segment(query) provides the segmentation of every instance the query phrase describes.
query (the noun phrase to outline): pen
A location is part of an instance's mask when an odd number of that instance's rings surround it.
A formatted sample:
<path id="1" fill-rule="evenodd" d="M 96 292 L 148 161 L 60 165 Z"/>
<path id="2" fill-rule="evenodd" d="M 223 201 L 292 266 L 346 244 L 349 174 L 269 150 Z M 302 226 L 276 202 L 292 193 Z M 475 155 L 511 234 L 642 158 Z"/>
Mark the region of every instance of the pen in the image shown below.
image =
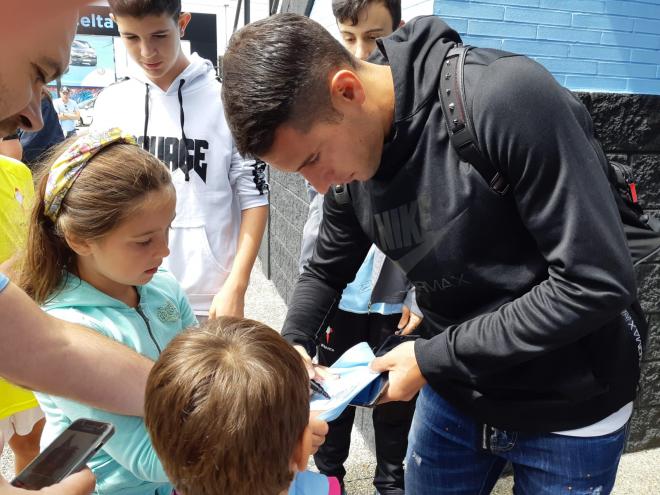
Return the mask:
<path id="1" fill-rule="evenodd" d="M 310 384 L 312 391 L 319 394 L 323 396 L 324 398 L 329 399 L 331 398 L 329 394 L 324 389 L 321 384 L 314 380 L 310 380 Z"/>

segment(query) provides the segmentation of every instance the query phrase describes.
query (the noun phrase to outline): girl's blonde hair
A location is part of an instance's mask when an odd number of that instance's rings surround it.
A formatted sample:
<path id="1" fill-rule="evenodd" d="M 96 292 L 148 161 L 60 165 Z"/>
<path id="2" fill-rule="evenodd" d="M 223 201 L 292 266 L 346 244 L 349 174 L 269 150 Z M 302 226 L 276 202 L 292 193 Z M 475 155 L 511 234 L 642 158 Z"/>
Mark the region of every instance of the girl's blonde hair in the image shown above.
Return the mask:
<path id="1" fill-rule="evenodd" d="M 46 216 L 44 210 L 44 197 L 50 166 L 73 142 L 74 138 L 64 142 L 53 151 L 38 175 L 35 204 L 31 214 L 26 259 L 21 280 L 21 287 L 39 304 L 44 304 L 62 282 L 68 270 L 75 273 L 76 256 L 65 240 L 65 234 L 82 240 L 96 240 L 102 238 L 133 213 L 139 202 L 147 193 L 172 186 L 170 173 L 166 166 L 154 156 L 135 145 L 120 143 L 110 144 L 93 156 L 80 173 L 63 200 L 59 214 L 55 222 Z"/>

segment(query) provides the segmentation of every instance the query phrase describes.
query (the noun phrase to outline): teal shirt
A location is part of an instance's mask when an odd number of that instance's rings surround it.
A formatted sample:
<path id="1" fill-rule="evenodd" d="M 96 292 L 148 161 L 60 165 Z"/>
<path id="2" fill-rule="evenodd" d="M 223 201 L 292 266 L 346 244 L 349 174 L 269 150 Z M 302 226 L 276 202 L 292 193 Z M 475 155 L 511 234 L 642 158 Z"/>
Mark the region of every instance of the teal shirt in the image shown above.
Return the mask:
<path id="1" fill-rule="evenodd" d="M 2 292 L 9 282 L 9 280 L 4 274 L 0 273 L 0 292 Z"/>
<path id="2" fill-rule="evenodd" d="M 124 303 L 105 294 L 71 274 L 61 290 L 44 306 L 44 310 L 53 316 L 86 326 L 135 350 L 154 361 L 172 338 L 186 328 L 198 324 L 182 288 L 171 274 L 161 268 L 147 285 L 138 287 L 140 302 L 138 308 L 132 308 Z M 42 448 L 50 443 L 77 418 L 89 418 L 112 423 L 115 427 L 115 433 L 109 441 L 88 464 L 97 478 L 97 493 L 130 495 L 147 493 L 169 494 L 171 487 L 161 464 L 151 444 L 142 418 L 117 415 L 53 395 L 38 393 L 37 398 L 46 416 L 47 423 L 41 439 Z M 98 366 L 113 366 L 112 361 L 98 362 Z"/>

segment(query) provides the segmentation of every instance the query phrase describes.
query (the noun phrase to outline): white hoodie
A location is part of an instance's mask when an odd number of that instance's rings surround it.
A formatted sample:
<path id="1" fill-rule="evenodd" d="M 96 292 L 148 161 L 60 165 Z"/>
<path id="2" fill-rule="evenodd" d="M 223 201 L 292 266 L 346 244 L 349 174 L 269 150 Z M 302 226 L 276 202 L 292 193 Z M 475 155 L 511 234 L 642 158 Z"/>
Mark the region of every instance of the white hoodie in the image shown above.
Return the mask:
<path id="1" fill-rule="evenodd" d="M 221 84 L 216 80 L 212 63 L 194 54 L 190 57 L 190 64 L 175 80 L 167 90 L 163 91 L 139 71 L 128 79 L 107 87 L 96 99 L 92 129 L 101 130 L 116 126 L 136 136 L 141 146 L 145 142 L 144 135 L 148 136 L 149 149 L 170 168 L 177 194 L 176 216 L 170 234 L 170 255 L 163 265 L 174 274 L 185 290 L 196 314 L 207 314 L 214 295 L 218 292 L 231 270 L 236 250 L 242 210 L 268 204 L 267 185 L 264 174 L 264 164 L 244 159 L 238 154 L 225 119 L 221 96 Z M 185 166 L 189 167 L 189 182 L 185 176 Z"/>

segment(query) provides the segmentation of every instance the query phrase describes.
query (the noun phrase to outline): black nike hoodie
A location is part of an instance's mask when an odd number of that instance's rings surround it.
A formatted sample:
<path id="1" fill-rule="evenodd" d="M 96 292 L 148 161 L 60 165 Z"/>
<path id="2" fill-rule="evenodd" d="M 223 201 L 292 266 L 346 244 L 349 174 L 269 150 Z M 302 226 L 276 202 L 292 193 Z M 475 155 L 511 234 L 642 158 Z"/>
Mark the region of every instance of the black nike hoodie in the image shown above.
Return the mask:
<path id="1" fill-rule="evenodd" d="M 607 161 L 593 133 L 588 111 L 540 65 L 526 57 L 493 50 L 473 49 L 466 60 L 465 83 L 468 105 L 482 152 L 506 175 L 512 191 L 503 197 L 492 191 L 474 167 L 460 160 L 450 143 L 438 94 L 440 67 L 449 48 L 461 38 L 436 16 L 416 18 L 387 38 L 379 40 L 379 52 L 370 61 L 391 66 L 395 95 L 394 122 L 376 174 L 370 181 L 349 184 L 350 204 L 342 204 L 331 194 L 326 195 L 324 217 L 313 258 L 296 285 L 282 335 L 314 353 L 315 336 L 324 326 L 345 285 L 352 280 L 372 241 L 403 270 L 416 289 L 418 303 L 433 338 L 415 342 L 415 352 L 419 367 L 430 386 L 462 411 L 481 422 L 504 429 L 544 432 L 572 429 L 592 424 L 622 407 L 635 397 L 646 327 L 637 302 L 634 274 L 620 219 L 605 173 Z"/>

